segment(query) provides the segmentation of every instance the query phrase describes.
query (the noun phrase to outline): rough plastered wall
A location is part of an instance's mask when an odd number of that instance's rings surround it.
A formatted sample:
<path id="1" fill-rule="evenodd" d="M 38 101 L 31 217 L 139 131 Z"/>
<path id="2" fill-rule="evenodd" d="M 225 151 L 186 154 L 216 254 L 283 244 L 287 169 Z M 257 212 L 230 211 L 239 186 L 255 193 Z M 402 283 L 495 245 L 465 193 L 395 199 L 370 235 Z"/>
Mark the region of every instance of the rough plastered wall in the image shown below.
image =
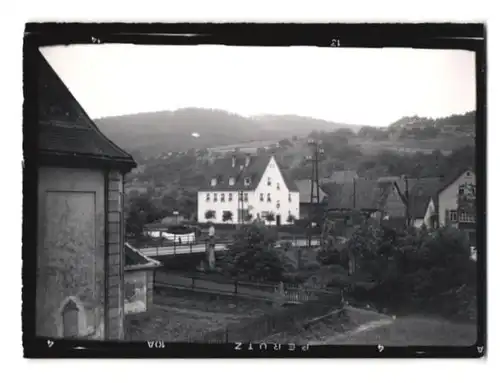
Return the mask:
<path id="1" fill-rule="evenodd" d="M 43 167 L 39 169 L 38 205 L 36 317 L 36 335 L 57 338 L 104 339 L 105 264 L 104 255 L 105 241 L 104 176 L 101 171 L 82 169 L 54 168 Z"/>
<path id="2" fill-rule="evenodd" d="M 110 172 L 108 176 L 108 190 L 107 194 L 108 202 L 108 212 L 107 216 L 108 226 L 108 263 L 107 272 L 108 276 L 107 280 L 108 284 L 107 311 L 108 316 L 107 321 L 107 338 L 111 340 L 122 340 L 124 336 L 124 259 L 123 248 L 124 244 L 123 205 L 123 176 L 118 172 Z"/>
<path id="3" fill-rule="evenodd" d="M 125 271 L 125 299 L 124 304 L 125 310 L 125 314 L 144 312 L 147 310 L 147 271 L 143 270 L 139 270 L 135 271 Z"/>
<path id="4" fill-rule="evenodd" d="M 125 314 L 137 313 L 147 311 L 153 305 L 153 289 L 154 269 L 146 269 L 144 270 L 129 270 L 125 271 L 125 288 L 124 292 L 125 296 L 124 302 Z"/>

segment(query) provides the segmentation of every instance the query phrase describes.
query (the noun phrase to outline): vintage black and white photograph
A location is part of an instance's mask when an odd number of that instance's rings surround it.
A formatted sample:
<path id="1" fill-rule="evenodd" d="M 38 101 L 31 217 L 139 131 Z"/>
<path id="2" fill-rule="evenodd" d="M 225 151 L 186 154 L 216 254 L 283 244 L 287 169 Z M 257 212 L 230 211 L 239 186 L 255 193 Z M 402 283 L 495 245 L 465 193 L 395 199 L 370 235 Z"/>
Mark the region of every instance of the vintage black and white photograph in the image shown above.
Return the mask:
<path id="1" fill-rule="evenodd" d="M 478 342 L 478 277 L 480 234 L 477 229 L 476 184 L 477 82 L 476 53 L 472 50 L 399 47 L 342 47 L 342 41 L 330 38 L 331 46 L 253 46 L 108 43 L 97 38 L 84 44 L 40 46 L 37 51 L 37 191 L 36 218 L 36 336 L 46 339 L 49 348 L 61 341 L 115 341 L 173 350 L 176 344 L 227 344 L 234 350 L 263 350 L 308 355 L 316 346 L 372 346 L 382 353 L 384 348 L 413 346 L 482 347 Z"/>

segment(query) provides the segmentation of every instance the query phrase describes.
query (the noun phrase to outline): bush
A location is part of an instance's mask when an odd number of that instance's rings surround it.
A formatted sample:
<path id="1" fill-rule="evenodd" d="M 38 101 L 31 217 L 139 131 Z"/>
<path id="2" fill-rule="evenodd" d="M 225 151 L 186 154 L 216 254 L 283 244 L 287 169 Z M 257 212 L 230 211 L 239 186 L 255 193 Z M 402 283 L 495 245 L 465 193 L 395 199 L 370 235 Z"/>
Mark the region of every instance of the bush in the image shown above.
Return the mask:
<path id="1" fill-rule="evenodd" d="M 243 227 L 235 233 L 233 242 L 228 249 L 228 254 L 231 259 L 231 268 L 233 276 L 242 275 L 258 280 L 280 281 L 284 271 L 284 267 L 279 252 L 275 247 L 277 237 L 275 232 L 266 228 L 265 226 L 255 224 L 249 226 Z"/>
<path id="2" fill-rule="evenodd" d="M 454 292 L 463 289 L 470 291 L 476 291 L 475 264 L 470 258 L 470 252 L 464 233 L 452 228 L 442 228 L 435 231 L 418 230 L 398 231 L 387 229 L 375 229 L 371 227 L 363 227 L 358 230 L 348 242 L 348 250 L 355 256 L 357 267 L 356 274 L 365 273 L 364 281 L 373 282 L 373 286 L 352 289 L 358 298 L 365 298 L 390 307 L 399 307 L 409 304 L 412 308 L 433 309 L 441 307 L 447 313 L 459 311 L 460 299 Z M 350 283 L 353 288 L 355 283 Z"/>

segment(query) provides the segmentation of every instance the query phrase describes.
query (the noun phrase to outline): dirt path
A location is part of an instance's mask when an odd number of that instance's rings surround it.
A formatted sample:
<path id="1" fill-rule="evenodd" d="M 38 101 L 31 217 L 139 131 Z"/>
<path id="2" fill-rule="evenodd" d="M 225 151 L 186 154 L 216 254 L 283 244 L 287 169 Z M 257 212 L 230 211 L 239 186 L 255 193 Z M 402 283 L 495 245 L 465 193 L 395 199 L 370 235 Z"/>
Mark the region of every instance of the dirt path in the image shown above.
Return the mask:
<path id="1" fill-rule="evenodd" d="M 340 341 L 351 338 L 354 336 L 364 332 L 374 330 L 374 329 L 389 325 L 393 323 L 393 319 L 388 319 L 384 318 L 366 323 L 361 325 L 355 329 L 342 334 L 339 334 L 332 336 L 320 341 L 313 341 L 308 344 L 313 345 L 321 345 L 336 344 Z"/>

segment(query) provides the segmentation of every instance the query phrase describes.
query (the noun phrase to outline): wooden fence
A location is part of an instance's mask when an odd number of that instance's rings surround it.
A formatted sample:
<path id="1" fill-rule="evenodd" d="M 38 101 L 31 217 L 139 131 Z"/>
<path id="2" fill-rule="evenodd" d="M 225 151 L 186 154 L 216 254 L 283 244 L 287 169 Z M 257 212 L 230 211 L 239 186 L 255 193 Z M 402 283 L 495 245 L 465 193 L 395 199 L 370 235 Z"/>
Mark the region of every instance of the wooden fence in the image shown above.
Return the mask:
<path id="1" fill-rule="evenodd" d="M 272 297 L 276 298 L 280 295 L 278 294 L 282 289 L 282 300 L 289 302 L 306 302 L 312 300 L 317 300 L 322 297 L 338 293 L 336 289 L 325 289 L 323 285 L 308 284 L 307 286 L 296 284 L 282 283 L 274 283 L 254 282 L 237 279 L 231 279 L 221 275 L 209 274 L 188 275 L 182 274 L 178 275 L 185 279 L 190 279 L 189 283 L 177 286 L 184 288 L 191 288 L 192 290 L 205 291 L 211 293 L 221 293 L 237 295 L 254 295 L 257 297 Z M 165 274 L 159 277 L 160 269 L 155 272 L 154 282 L 155 286 L 160 288 L 164 285 L 176 288 L 175 278 L 169 280 L 169 275 L 175 276 L 175 274 Z M 203 286 L 205 282 L 215 282 L 208 288 Z M 265 294 L 258 294 L 262 292 Z"/>

